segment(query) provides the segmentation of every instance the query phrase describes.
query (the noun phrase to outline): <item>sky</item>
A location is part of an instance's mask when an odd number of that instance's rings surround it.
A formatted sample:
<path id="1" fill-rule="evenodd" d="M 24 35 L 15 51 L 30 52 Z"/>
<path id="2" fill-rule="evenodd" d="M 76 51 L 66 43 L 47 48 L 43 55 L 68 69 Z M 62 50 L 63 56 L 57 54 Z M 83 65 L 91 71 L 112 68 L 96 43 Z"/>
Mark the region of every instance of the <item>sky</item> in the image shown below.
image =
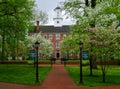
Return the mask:
<path id="1" fill-rule="evenodd" d="M 47 25 L 53 25 L 54 24 L 53 20 L 54 16 L 55 12 L 54 14 L 54 10 L 59 4 L 59 2 L 63 2 L 66 0 L 36 0 L 35 5 L 36 3 L 36 8 L 45 12 L 48 14 L 49 21 L 48 21 Z M 68 19 L 65 19 L 64 14 L 63 16 L 63 25 L 68 25 L 72 24 L 72 21 Z"/>

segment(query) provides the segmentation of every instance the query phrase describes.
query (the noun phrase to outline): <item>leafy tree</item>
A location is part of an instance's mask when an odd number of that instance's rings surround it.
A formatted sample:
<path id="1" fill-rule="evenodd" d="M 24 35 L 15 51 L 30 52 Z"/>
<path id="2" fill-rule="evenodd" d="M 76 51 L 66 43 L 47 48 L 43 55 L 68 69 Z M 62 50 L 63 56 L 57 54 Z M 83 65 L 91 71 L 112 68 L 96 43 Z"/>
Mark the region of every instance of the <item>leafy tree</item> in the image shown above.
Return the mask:
<path id="1" fill-rule="evenodd" d="M 65 38 L 65 39 L 61 41 L 61 48 L 63 55 L 63 59 L 65 57 L 69 58 L 70 55 L 69 54 L 71 53 L 75 55 L 76 55 L 76 59 L 77 59 L 77 55 L 79 51 L 78 46 L 75 42 L 75 40 L 73 36 L 71 35 L 69 35 L 69 36 Z"/>
<path id="2" fill-rule="evenodd" d="M 119 51 L 116 49 L 120 49 L 119 47 L 120 47 L 116 41 L 116 37 L 117 37 L 116 35 L 118 34 L 116 30 L 112 29 L 99 29 L 97 30 L 92 30 L 92 33 L 94 33 L 93 38 L 92 36 L 91 44 L 95 45 L 94 46 L 94 54 L 98 55 L 97 56 L 97 60 L 98 58 L 97 62 L 98 61 L 102 64 L 100 64 L 103 76 L 103 82 L 105 82 L 105 79 L 107 68 L 109 65 L 109 61 L 113 60 L 114 56 L 118 56 L 114 54 L 118 54 Z"/>
<path id="3" fill-rule="evenodd" d="M 41 36 L 41 33 L 38 33 L 37 35 L 35 34 L 31 36 L 26 36 L 26 38 L 25 41 L 22 42 L 23 46 L 24 49 L 26 49 L 26 50 L 24 50 L 24 52 L 23 52 L 25 55 L 28 55 L 29 54 L 29 49 L 34 49 L 34 45 L 37 40 L 40 43 L 40 47 L 39 47 L 39 55 L 50 56 L 50 54 L 53 49 L 51 41 L 46 39 Z M 26 51 L 26 50 L 28 50 Z"/>
<path id="4" fill-rule="evenodd" d="M 48 21 L 48 15 L 44 12 L 41 10 L 34 10 L 34 20 L 40 21 L 41 26 L 42 25 L 47 23 Z"/>
<path id="5" fill-rule="evenodd" d="M 0 25 L 1 23 L 0 30 L 0 34 L 2 37 L 2 61 L 4 61 L 5 51 L 5 43 L 8 41 L 5 39 L 13 37 L 13 38 L 17 38 L 14 40 L 18 39 L 19 40 L 23 40 L 25 36 L 27 28 L 28 30 L 31 24 L 32 14 L 33 7 L 34 5 L 34 1 L 32 0 L 23 0 L 19 1 L 13 0 L 0 0 Z M 7 7 L 9 8 L 6 8 Z"/>
<path id="6" fill-rule="evenodd" d="M 120 0 L 106 0 L 108 1 L 104 0 L 85 0 L 85 2 L 82 1 L 84 0 L 67 0 L 64 4 L 64 10 L 66 11 L 66 15 L 67 13 L 71 18 L 75 19 L 77 23 L 74 26 L 72 31 L 71 29 L 71 33 L 77 35 L 78 35 L 78 39 L 83 41 L 84 42 L 86 42 L 85 39 L 89 41 L 87 43 L 90 50 L 92 50 L 91 53 L 92 56 L 94 53 L 96 57 L 97 55 L 97 51 L 95 51 L 99 49 L 100 48 L 96 48 L 95 44 L 92 44 L 91 42 L 94 37 L 94 34 L 97 38 L 96 34 L 97 36 L 97 34 L 93 32 L 92 34 L 90 30 L 89 32 L 89 30 L 101 29 L 99 30 L 104 29 L 110 30 L 110 27 L 112 27 L 112 29 L 117 29 L 118 31 L 120 26 L 119 22 L 120 10 L 119 11 Z M 97 32 L 102 34 L 100 35 L 106 36 L 108 32 L 105 34 L 103 30 L 103 33 L 99 32 Z M 91 73 L 90 73 L 92 76 L 92 66 L 90 66 Z M 107 40 L 111 40 L 113 38 L 104 38 Z M 116 41 L 113 48 L 115 49 L 115 44 L 117 43 Z M 104 48 L 107 49 L 111 49 L 109 48 Z M 105 53 L 101 54 L 103 56 L 104 54 Z M 91 56 L 92 60 L 94 59 Z M 106 58 L 105 58 L 106 60 L 108 59 Z M 104 77 L 104 72 L 103 75 Z M 118 46 L 117 44 L 116 46 Z"/>

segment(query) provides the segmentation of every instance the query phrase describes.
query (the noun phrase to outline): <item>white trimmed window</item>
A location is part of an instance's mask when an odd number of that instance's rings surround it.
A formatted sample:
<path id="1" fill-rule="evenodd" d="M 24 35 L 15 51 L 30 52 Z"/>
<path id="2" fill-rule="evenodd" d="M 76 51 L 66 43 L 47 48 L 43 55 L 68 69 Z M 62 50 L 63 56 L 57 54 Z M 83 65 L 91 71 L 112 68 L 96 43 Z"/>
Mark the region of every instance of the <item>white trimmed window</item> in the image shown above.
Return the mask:
<path id="1" fill-rule="evenodd" d="M 60 45 L 58 41 L 56 44 L 56 48 L 60 48 Z"/>
<path id="2" fill-rule="evenodd" d="M 51 38 L 53 37 L 51 33 L 49 36 L 49 39 L 53 39 Z"/>
<path id="3" fill-rule="evenodd" d="M 56 34 L 56 39 L 60 39 L 60 34 Z"/>
<path id="4" fill-rule="evenodd" d="M 64 39 L 66 36 L 66 34 L 64 34 L 63 37 Z"/>

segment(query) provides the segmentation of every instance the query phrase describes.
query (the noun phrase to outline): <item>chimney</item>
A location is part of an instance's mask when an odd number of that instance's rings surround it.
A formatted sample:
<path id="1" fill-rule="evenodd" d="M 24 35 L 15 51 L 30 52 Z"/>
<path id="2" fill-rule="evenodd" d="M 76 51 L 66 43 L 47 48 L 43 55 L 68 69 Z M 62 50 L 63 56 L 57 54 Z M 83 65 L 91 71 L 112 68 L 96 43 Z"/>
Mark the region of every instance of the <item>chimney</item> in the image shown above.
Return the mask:
<path id="1" fill-rule="evenodd" d="M 36 31 L 39 31 L 40 28 L 39 21 L 36 21 Z"/>

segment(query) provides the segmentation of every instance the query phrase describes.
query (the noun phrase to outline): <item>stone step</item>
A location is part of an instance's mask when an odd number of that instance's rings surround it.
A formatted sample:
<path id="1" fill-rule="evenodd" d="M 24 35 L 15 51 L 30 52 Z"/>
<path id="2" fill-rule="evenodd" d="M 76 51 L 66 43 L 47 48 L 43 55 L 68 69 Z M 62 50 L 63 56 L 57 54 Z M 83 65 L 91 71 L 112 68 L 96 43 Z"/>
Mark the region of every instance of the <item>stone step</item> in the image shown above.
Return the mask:
<path id="1" fill-rule="evenodd" d="M 61 64 L 61 60 L 57 60 L 56 59 L 55 64 Z"/>

